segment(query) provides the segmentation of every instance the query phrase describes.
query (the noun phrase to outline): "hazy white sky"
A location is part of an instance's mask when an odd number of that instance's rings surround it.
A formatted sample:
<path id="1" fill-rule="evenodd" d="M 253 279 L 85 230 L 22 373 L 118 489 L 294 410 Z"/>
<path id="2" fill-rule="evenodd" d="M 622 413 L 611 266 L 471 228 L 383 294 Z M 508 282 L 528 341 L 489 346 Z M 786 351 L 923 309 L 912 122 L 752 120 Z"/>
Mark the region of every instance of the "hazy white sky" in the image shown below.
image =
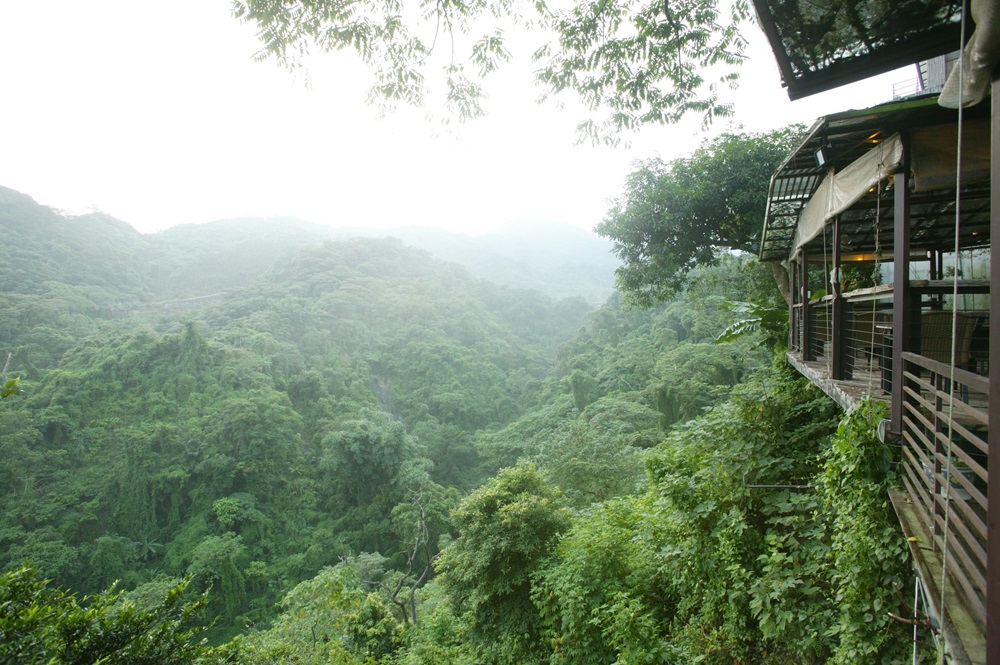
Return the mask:
<path id="1" fill-rule="evenodd" d="M 174 225 L 251 215 L 291 215 L 327 225 L 389 227 L 415 223 L 477 233 L 519 218 L 544 218 L 590 228 L 600 221 L 635 160 L 658 155 L 668 159 L 691 152 L 705 136 L 696 120 L 678 127 L 647 128 L 632 140 L 632 149 L 573 145 L 581 112 L 537 105 L 528 63 L 499 75 L 490 88 L 489 117 L 442 134 L 440 126 L 426 120 L 427 110 L 407 110 L 382 121 L 365 102 L 366 72 L 346 53 L 321 58 L 310 67 L 311 88 L 273 63 L 251 59 L 258 47 L 253 28 L 230 17 L 228 0 L 175 0 L 155 3 L 138 0 L 0 0 L 0 184 L 26 193 L 40 203 L 75 213 L 96 207 L 147 233 Z M 811 123 L 818 115 L 876 104 L 891 97 L 893 83 L 916 75 L 908 69 L 791 104 L 780 86 L 776 67 L 762 36 L 754 32 L 751 60 L 744 68 L 734 123 L 755 131 L 772 129 L 796 121 Z M 728 129 L 732 123 L 719 123 L 708 135 Z"/>

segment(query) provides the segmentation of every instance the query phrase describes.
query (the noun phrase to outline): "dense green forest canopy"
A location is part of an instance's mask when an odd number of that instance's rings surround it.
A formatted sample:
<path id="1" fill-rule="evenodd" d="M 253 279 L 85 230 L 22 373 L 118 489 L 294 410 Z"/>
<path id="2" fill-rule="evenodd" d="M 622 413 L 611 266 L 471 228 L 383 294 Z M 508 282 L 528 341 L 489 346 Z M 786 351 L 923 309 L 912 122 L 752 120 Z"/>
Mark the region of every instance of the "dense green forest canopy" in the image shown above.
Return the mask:
<path id="1" fill-rule="evenodd" d="M 748 334 L 721 345 L 714 341 L 733 321 L 730 300 L 780 301 L 770 270 L 743 255 L 724 252 L 694 264 L 673 294 L 639 311 L 616 293 L 599 308 L 487 282 L 394 239 L 291 242 L 264 269 L 235 270 L 264 256 L 261 242 L 216 249 L 192 227 L 151 239 L 102 214 L 68 219 L 4 189 L 0 223 L 25 255 L 5 246 L 0 266 L 0 350 L 14 352 L 10 372 L 23 377 L 24 391 L 0 402 L 0 633 L 0 654 L 26 662 L 192 662 L 388 664 L 705 663 L 898 662 L 907 651 L 909 632 L 886 614 L 908 615 L 899 592 L 907 578 L 907 551 L 884 494 L 893 477 L 888 451 L 871 437 L 880 407 L 869 403 L 848 417 Z M 234 271 L 220 270 L 211 257 L 228 256 Z"/>
<path id="2" fill-rule="evenodd" d="M 618 289 L 633 303 L 646 307 L 675 293 L 681 288 L 688 272 L 696 266 L 712 263 L 724 251 L 756 252 L 759 247 L 762 223 L 766 213 L 769 181 L 775 170 L 801 136 L 804 127 L 795 126 L 766 133 L 731 132 L 723 134 L 688 156 L 675 159 L 668 163 L 656 158 L 642 163 L 628 176 L 624 192 L 614 203 L 596 231 L 611 240 L 621 264 L 616 271 Z M 774 262 L 776 280 L 787 290 L 787 276 L 779 264 Z M 759 298 L 759 293 L 742 299 L 751 300 Z"/>
<path id="3" fill-rule="evenodd" d="M 537 401 L 559 344 L 579 326 L 588 307 L 580 298 L 558 301 L 474 279 L 460 266 L 442 263 L 395 240 L 358 239 L 315 245 L 289 253 L 264 274 L 239 277 L 200 257 L 228 257 L 234 266 L 254 264 L 262 244 L 214 249 L 211 243 L 194 248 L 181 232 L 178 247 L 163 246 L 102 215 L 68 219 L 21 199 L 17 204 L 35 216 L 27 221 L 8 209 L 3 221 L 15 244 L 32 252 L 7 256 L 2 313 L 4 346 L 13 352 L 12 370 L 30 377 L 31 389 L 2 413 L 3 450 L 13 456 L 4 470 L 3 566 L 31 560 L 42 575 L 85 592 L 96 592 L 117 580 L 130 587 L 156 581 L 156 575 L 195 576 L 199 587 L 216 586 L 211 602 L 227 630 L 267 616 L 284 589 L 353 553 L 381 551 L 394 558 L 401 532 L 412 527 L 393 517 L 393 510 L 419 496 L 434 499 L 436 515 L 484 477 L 471 438 L 480 430 L 504 426 Z M 188 300 L 173 282 L 165 310 L 157 279 L 184 271 L 192 289 L 226 273 L 225 291 Z"/>

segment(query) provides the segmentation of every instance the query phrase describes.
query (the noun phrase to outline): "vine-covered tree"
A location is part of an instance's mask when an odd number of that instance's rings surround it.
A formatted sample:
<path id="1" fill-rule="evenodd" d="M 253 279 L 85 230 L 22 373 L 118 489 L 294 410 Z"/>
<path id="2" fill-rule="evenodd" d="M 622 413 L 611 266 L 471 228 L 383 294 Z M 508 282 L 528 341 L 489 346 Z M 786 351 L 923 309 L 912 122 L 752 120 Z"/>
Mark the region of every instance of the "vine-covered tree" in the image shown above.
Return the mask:
<path id="1" fill-rule="evenodd" d="M 644 161 L 627 179 L 623 195 L 616 201 L 597 231 L 614 242 L 614 251 L 624 263 L 616 272 L 619 289 L 635 304 L 646 307 L 677 292 L 688 272 L 697 264 L 713 263 L 722 249 L 755 252 L 758 246 L 765 213 L 769 182 L 774 171 L 799 135 L 799 127 L 793 127 L 765 133 L 726 133 L 686 157 L 666 163 L 659 159 Z M 787 277 L 775 272 L 780 285 L 787 283 Z"/>
<path id="2" fill-rule="evenodd" d="M 263 48 L 258 57 L 271 58 L 288 67 L 299 67 L 311 51 L 353 50 L 375 72 L 369 98 L 384 109 L 401 103 L 421 105 L 433 87 L 426 72 L 439 66 L 442 80 L 437 91 L 450 111 L 463 120 L 483 115 L 484 78 L 511 60 L 510 35 L 517 30 L 537 36 L 533 60 L 540 65 L 534 75 L 544 98 L 566 92 L 576 93 L 597 117 L 580 124 L 582 136 L 595 140 L 648 123 L 672 123 L 689 113 L 700 114 L 706 123 L 718 116 L 730 116 L 733 110 L 718 97 L 719 84 L 735 84 L 746 45 L 737 27 L 751 16 L 746 0 L 724 3 L 714 0 L 611 0 L 600 2 L 575 2 L 559 9 L 541 0 L 525 3 L 512 0 L 420 2 L 418 8 L 406 7 L 398 0 L 374 3 L 363 0 L 326 0 L 288 3 L 283 0 L 234 0 L 233 15 L 256 26 Z M 708 80 L 710 67 L 716 72 L 714 81 Z"/>
<path id="3" fill-rule="evenodd" d="M 470 494 L 453 514 L 453 519 L 462 535 L 442 553 L 437 567 L 459 608 L 470 614 L 470 638 L 480 652 L 480 662 L 500 664 L 513 663 L 540 663 L 544 657 L 540 636 L 540 618 L 530 598 L 532 575 L 551 552 L 558 535 L 568 527 L 570 519 L 559 492 L 547 484 L 536 466 L 525 464 L 505 469 L 479 489 Z"/>

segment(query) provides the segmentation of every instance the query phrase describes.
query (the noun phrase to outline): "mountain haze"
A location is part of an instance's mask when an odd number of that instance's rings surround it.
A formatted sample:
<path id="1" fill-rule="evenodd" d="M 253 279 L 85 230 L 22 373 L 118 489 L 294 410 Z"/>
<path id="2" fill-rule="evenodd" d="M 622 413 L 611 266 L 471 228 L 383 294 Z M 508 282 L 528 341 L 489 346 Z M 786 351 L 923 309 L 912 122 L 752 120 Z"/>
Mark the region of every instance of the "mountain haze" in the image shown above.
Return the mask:
<path id="1" fill-rule="evenodd" d="M 116 582 L 138 593 L 166 577 L 196 576 L 201 590 L 212 589 L 210 609 L 220 619 L 215 635 L 220 640 L 252 622 L 267 622 L 285 591 L 354 553 L 383 552 L 389 565 L 400 566 L 399 536 L 412 526 L 398 515 L 418 496 L 442 516 L 492 471 L 472 442 L 479 431 L 503 428 L 538 403 L 561 344 L 578 330 L 589 307 L 582 298 L 554 299 L 541 293 L 497 284 L 394 238 L 331 239 L 331 230 L 295 220 L 233 220 L 144 235 L 103 213 L 66 217 L 12 190 L 0 190 L 0 293 L 0 353 L 13 353 L 9 371 L 22 378 L 23 394 L 0 403 L 0 452 L 7 462 L 0 472 L 0 570 L 31 560 L 42 576 L 82 593 L 96 592 Z"/>
<path id="2" fill-rule="evenodd" d="M 393 229 L 335 228 L 289 217 L 248 217 L 197 224 L 183 224 L 152 234 L 141 234 L 126 223 L 99 212 L 69 217 L 36 203 L 27 195 L 0 186 L 0 228 L 4 233 L 0 269 L 16 281 L 24 275 L 24 262 L 44 257 L 47 262 L 74 253 L 80 258 L 69 263 L 85 271 L 68 281 L 106 286 L 125 281 L 128 270 L 139 274 L 140 292 L 128 294 L 128 298 L 168 299 L 201 296 L 243 284 L 265 273 L 286 250 L 354 237 L 396 237 L 443 260 L 460 264 L 477 277 L 521 289 L 532 289 L 556 298 L 579 296 L 596 307 L 613 292 L 615 261 L 608 242 L 576 227 L 543 220 L 520 221 L 485 235 L 473 236 L 432 228 L 404 227 Z M 48 253 L 43 253 L 25 234 L 28 229 L 47 232 Z M 97 245 L 87 239 L 99 230 L 105 235 Z M 60 268 L 51 265 L 54 276 L 60 276 Z"/>

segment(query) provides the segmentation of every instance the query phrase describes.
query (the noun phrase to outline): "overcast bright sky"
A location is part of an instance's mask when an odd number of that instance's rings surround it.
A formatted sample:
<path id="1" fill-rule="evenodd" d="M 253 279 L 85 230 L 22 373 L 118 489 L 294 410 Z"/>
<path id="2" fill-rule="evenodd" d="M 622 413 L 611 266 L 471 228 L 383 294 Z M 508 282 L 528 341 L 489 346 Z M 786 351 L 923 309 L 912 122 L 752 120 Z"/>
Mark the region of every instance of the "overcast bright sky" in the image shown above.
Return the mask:
<path id="1" fill-rule="evenodd" d="M 272 62 L 253 61 L 258 46 L 253 27 L 231 18 L 228 0 L 175 0 L 155 3 L 136 0 L 0 0 L 0 184 L 26 193 L 40 203 L 77 214 L 95 207 L 147 233 L 170 226 L 250 215 L 287 215 L 338 226 L 428 225 L 477 233 L 517 219 L 540 218 L 591 228 L 600 221 L 636 159 L 658 156 L 668 159 L 691 152 L 705 137 L 697 120 L 678 127 L 647 128 L 633 139 L 631 149 L 573 145 L 580 111 L 537 105 L 528 63 L 512 69 L 493 81 L 487 119 L 455 127 L 452 135 L 425 119 L 428 110 L 407 110 L 382 121 L 364 101 L 369 80 L 348 53 L 324 57 L 310 67 L 311 88 Z M 817 116 L 890 99 L 893 83 L 916 76 L 912 68 L 805 100 L 789 103 L 764 38 L 754 29 L 751 61 L 744 66 L 734 122 L 715 125 L 709 135 L 737 124 L 758 132 L 798 121 L 810 124 Z"/>

